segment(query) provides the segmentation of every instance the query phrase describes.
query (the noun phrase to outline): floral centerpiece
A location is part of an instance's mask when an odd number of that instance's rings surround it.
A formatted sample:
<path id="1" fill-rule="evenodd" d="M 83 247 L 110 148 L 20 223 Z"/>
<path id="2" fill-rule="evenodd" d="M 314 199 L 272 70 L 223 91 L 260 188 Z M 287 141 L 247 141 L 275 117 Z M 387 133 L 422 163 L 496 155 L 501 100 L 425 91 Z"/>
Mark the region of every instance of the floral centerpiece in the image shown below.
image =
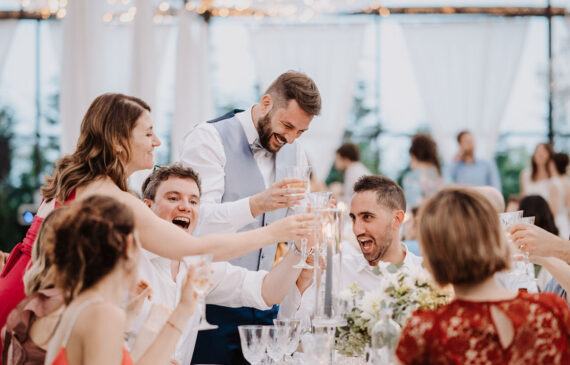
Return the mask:
<path id="1" fill-rule="evenodd" d="M 392 318 L 403 327 L 416 309 L 434 309 L 449 302 L 453 294 L 451 289 L 441 289 L 432 283 L 430 275 L 422 268 L 414 269 L 394 264 L 384 265 L 380 264 L 372 270 L 375 274 L 383 277 L 377 289 L 372 291 L 364 291 L 355 283 L 339 293 L 339 300 L 347 304 L 347 326 L 337 328 L 335 346 L 336 350 L 343 355 L 352 356 L 363 355 L 367 344 L 370 344 L 372 329 L 380 318 L 382 308 L 392 308 Z"/>

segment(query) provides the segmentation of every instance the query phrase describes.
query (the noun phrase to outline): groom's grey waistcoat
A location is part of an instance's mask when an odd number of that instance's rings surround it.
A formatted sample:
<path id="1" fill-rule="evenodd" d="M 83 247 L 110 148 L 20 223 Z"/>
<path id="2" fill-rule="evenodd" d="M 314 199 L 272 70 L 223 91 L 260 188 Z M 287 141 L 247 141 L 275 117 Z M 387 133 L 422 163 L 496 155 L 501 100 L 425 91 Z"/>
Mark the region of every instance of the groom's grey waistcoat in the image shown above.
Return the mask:
<path id="1" fill-rule="evenodd" d="M 222 198 L 222 203 L 236 201 L 256 194 L 266 189 L 263 177 L 254 158 L 241 123 L 235 115 L 239 110 L 235 110 L 215 120 L 211 121 L 221 137 L 226 158 L 224 184 L 224 192 Z M 277 244 L 272 244 L 260 250 L 255 251 L 230 261 L 233 264 L 252 270 L 270 270 L 273 265 Z M 275 178 L 277 182 L 281 179 L 278 167 L 296 165 L 296 148 L 295 144 L 285 144 L 275 156 Z M 286 216 L 288 210 L 285 208 L 260 215 L 255 222 L 244 227 L 238 231 L 246 231 L 270 224 L 275 221 Z"/>

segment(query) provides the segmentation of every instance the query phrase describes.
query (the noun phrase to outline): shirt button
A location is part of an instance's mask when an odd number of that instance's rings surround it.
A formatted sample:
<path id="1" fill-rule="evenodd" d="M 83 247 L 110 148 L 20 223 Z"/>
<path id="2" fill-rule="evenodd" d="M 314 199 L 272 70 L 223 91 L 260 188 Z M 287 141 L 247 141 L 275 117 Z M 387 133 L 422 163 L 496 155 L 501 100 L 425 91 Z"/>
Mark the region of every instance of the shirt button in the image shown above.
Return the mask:
<path id="1" fill-rule="evenodd" d="M 261 256 L 261 259 L 264 259 L 265 255 L 263 253 Z"/>

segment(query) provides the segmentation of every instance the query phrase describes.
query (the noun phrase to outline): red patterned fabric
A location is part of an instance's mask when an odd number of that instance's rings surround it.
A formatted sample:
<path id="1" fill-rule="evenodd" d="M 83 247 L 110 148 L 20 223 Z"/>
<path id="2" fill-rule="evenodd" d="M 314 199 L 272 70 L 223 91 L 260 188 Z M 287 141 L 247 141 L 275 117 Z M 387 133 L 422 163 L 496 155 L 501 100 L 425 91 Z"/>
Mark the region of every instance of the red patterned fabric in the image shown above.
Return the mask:
<path id="1" fill-rule="evenodd" d="M 25 297 L 23 281 L 23 276 L 28 266 L 31 256 L 32 249 L 38 232 L 43 221 L 43 217 L 35 216 L 33 221 L 23 241 L 15 246 L 10 255 L 0 275 L 0 329 L 4 327 L 9 314 Z M 66 201 L 67 203 L 75 199 L 76 193 L 74 189 Z M 0 340 L 0 355 L 2 352 L 2 344 Z M 55 205 L 56 209 L 59 205 L 56 201 Z"/>
<path id="2" fill-rule="evenodd" d="M 551 364 L 570 364 L 570 313 L 567 303 L 561 298 L 551 293 L 531 294 L 521 291 L 515 299 L 491 302 L 475 302 L 456 300 L 447 305 L 432 311 L 420 310 L 415 312 L 404 328 L 396 353 L 401 362 L 405 364 Z M 501 345 L 496 327 L 491 314 L 492 307 L 503 313 L 513 325 L 514 334 L 512 342 L 505 347 Z"/>

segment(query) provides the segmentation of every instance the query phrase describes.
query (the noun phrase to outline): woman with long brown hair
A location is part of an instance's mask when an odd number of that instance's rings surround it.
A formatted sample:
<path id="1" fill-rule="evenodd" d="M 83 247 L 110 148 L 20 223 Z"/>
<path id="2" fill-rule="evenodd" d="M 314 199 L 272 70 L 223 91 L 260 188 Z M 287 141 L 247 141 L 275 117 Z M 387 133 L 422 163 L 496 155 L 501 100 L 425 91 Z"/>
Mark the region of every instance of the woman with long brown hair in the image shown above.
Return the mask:
<path id="1" fill-rule="evenodd" d="M 95 194 L 113 197 L 133 210 L 136 228 L 139 233 L 141 244 L 144 248 L 161 256 L 178 260 L 184 256 L 210 253 L 216 261 L 232 259 L 275 242 L 289 241 L 308 233 L 310 229 L 307 215 L 298 215 L 282 219 L 268 226 L 246 232 L 197 238 L 191 236 L 170 223 L 158 218 L 136 197 L 127 191 L 127 177 L 136 171 L 153 167 L 153 150 L 161 144 L 154 132 L 149 105 L 137 98 L 120 94 L 103 94 L 93 101 L 82 121 L 80 135 L 75 152 L 60 159 L 57 163 L 53 175 L 47 179 L 47 186 L 42 189 L 44 199 L 24 240 L 14 248 L 0 278 L 0 327 L 4 326 L 7 314 L 24 298 L 22 278 L 29 261 L 36 234 L 43 218 L 59 205 L 72 200 L 82 200 Z M 296 191 L 283 188 L 281 193 L 285 198 Z"/>
<path id="2" fill-rule="evenodd" d="M 69 207 L 63 218 L 54 224 L 54 239 L 48 253 L 55 267 L 55 286 L 61 290 L 66 306 L 56 331 L 50 340 L 45 358 L 45 364 L 65 365 L 70 364 L 134 364 L 125 347 L 124 334 L 127 320 L 125 311 L 121 307 L 124 293 L 138 282 L 138 265 L 141 252 L 134 214 L 128 206 L 109 196 L 93 195 Z M 194 311 L 196 296 L 192 286 L 192 269 L 182 280 L 179 302 L 152 343 L 136 364 L 167 364 L 184 329 Z"/>
<path id="3" fill-rule="evenodd" d="M 536 147 L 531 159 L 531 167 L 522 171 L 520 176 L 521 192 L 523 196 L 534 195 L 542 196 L 548 203 L 550 209 L 555 217 L 561 236 L 566 239 L 568 238 L 568 223 L 567 212 L 564 199 L 564 194 L 560 182 L 560 178 L 558 172 L 555 167 L 555 163 L 553 158 L 554 152 L 551 144 L 547 143 L 539 143 Z"/>

